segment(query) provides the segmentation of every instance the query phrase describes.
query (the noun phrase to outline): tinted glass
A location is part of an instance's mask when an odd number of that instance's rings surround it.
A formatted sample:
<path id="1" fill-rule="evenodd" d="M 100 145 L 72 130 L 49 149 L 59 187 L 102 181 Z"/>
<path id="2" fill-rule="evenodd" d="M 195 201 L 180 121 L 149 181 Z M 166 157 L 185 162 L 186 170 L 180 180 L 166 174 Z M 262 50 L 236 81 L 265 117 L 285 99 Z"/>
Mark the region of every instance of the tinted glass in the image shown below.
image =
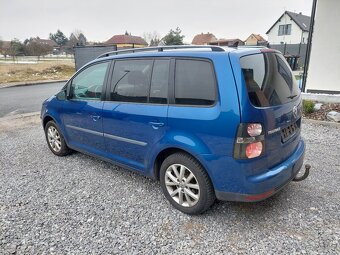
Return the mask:
<path id="1" fill-rule="evenodd" d="M 260 107 L 281 105 L 289 102 L 300 93 L 294 76 L 284 57 L 280 54 L 272 53 L 266 53 L 262 54 L 258 54 L 241 57 L 240 62 L 244 79 L 248 92 L 249 98 L 253 105 Z"/>
<path id="2" fill-rule="evenodd" d="M 113 86 L 114 90 L 111 94 L 111 100 L 115 101 L 134 102 L 138 102 L 143 103 L 147 102 L 147 98 L 149 90 L 150 80 L 152 68 L 153 60 L 125 60 L 121 61 L 116 61 L 114 68 L 113 77 Z"/>
<path id="3" fill-rule="evenodd" d="M 170 62 L 169 60 L 155 60 L 153 70 L 151 84 L 149 100 L 150 103 L 156 103 L 165 104 L 167 103 L 168 91 L 169 72 Z"/>
<path id="4" fill-rule="evenodd" d="M 102 90 L 104 83 L 105 76 L 109 63 L 108 61 L 104 63 L 96 64 L 91 66 L 87 68 L 81 72 L 73 79 L 71 87 L 72 94 L 72 98 L 76 99 L 93 100 L 100 99 L 101 97 Z"/>
<path id="5" fill-rule="evenodd" d="M 176 104 L 197 105 L 212 105 L 215 100 L 215 79 L 213 69 L 211 63 L 206 61 L 190 60 L 176 60 L 175 83 L 175 100 Z"/>

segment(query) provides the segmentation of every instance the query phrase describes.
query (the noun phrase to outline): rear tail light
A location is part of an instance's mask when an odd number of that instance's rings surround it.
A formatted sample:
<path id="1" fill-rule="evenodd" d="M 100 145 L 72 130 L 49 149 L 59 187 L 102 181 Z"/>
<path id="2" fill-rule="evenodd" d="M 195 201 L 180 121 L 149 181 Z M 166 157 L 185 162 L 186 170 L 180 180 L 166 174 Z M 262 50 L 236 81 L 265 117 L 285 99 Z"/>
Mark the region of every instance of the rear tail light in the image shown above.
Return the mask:
<path id="1" fill-rule="evenodd" d="M 241 159 L 249 159 L 257 157 L 262 155 L 264 151 L 264 132 L 261 123 L 241 123 L 238 128 L 237 135 L 234 148 L 234 158 Z"/>
<path id="2" fill-rule="evenodd" d="M 252 143 L 247 145 L 246 148 L 246 157 L 249 158 L 254 158 L 260 156 L 262 152 L 263 147 L 262 142 L 255 142 L 257 143 Z"/>
<path id="3" fill-rule="evenodd" d="M 259 136 L 262 132 L 262 125 L 257 123 L 252 123 L 247 125 L 247 133 L 250 134 L 248 135 L 252 137 Z"/>

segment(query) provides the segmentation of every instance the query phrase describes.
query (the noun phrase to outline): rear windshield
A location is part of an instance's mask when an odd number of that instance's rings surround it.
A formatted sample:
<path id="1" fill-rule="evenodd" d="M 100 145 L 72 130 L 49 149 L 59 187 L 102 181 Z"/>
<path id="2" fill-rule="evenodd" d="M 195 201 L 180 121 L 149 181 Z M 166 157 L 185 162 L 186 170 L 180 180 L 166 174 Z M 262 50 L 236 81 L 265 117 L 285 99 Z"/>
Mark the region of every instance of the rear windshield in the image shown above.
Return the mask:
<path id="1" fill-rule="evenodd" d="M 281 105 L 289 102 L 299 95 L 300 91 L 297 85 L 296 79 L 292 73 L 290 68 L 282 55 L 277 53 L 261 53 L 252 55 L 245 56 L 240 59 L 240 62 L 244 79 L 248 92 L 249 99 L 254 106 L 261 107 Z"/>

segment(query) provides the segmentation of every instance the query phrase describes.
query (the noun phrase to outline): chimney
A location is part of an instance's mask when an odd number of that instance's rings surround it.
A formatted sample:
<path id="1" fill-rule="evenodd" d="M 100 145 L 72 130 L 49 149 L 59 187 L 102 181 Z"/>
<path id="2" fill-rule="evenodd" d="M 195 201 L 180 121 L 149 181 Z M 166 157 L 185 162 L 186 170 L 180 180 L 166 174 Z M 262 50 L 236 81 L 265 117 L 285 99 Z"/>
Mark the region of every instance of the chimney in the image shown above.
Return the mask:
<path id="1" fill-rule="evenodd" d="M 300 15 L 302 15 L 302 12 L 299 12 Z"/>

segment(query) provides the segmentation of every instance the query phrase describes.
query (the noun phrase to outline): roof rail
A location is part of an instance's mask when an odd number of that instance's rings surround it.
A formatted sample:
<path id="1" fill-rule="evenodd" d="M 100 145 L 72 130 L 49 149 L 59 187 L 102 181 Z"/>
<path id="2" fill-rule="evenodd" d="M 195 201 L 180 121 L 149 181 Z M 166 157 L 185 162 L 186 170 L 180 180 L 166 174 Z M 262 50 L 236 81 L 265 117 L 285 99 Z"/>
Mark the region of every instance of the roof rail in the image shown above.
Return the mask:
<path id="1" fill-rule="evenodd" d="M 156 51 L 163 52 L 164 50 L 183 49 L 201 49 L 199 48 L 206 49 L 211 49 L 211 51 L 221 52 L 226 50 L 221 47 L 217 46 L 202 45 L 204 46 L 194 45 L 178 45 L 176 46 L 162 46 L 152 47 L 136 48 L 126 49 L 122 50 L 112 51 L 102 54 L 97 57 L 97 59 L 100 58 L 107 57 L 111 55 L 115 55 L 122 54 L 139 52 L 148 51 Z"/>

